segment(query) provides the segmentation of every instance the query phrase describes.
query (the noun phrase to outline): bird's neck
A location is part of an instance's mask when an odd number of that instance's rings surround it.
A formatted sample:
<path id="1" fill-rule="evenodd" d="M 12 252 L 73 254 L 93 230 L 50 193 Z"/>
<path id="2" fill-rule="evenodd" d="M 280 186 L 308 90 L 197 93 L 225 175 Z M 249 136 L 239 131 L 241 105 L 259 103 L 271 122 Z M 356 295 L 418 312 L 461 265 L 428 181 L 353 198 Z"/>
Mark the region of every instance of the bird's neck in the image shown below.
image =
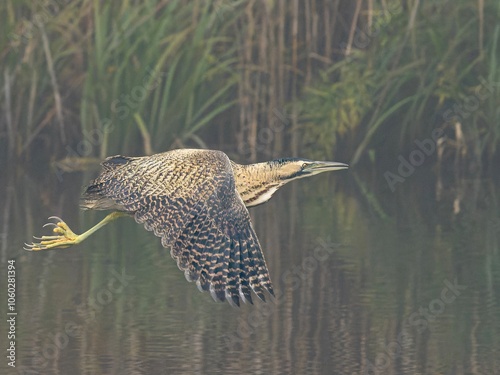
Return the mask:
<path id="1" fill-rule="evenodd" d="M 247 165 L 243 165 L 232 163 L 233 170 L 235 178 L 236 188 L 239 194 L 247 207 L 257 206 L 268 201 L 272 196 L 284 183 L 279 177 L 275 169 L 273 169 L 269 163 L 265 162 L 263 163 L 259 163 Z"/>

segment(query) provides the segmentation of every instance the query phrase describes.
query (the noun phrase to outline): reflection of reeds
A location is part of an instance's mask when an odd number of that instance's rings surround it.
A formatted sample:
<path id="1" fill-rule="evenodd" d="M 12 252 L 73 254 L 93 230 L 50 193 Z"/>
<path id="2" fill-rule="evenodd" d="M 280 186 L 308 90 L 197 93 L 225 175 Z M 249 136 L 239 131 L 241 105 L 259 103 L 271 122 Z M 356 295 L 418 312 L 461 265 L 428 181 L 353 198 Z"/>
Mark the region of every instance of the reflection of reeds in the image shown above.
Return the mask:
<path id="1" fill-rule="evenodd" d="M 90 226 L 102 213 L 84 212 L 79 218 L 76 198 L 81 185 L 89 179 L 73 174 L 65 180 L 65 189 L 56 184 L 42 189 L 38 180 L 31 179 L 22 184 L 10 181 L 4 186 L 21 186 L 10 193 L 0 184 L 0 200 L 2 227 L 7 235 L 4 257 L 18 259 L 20 294 L 19 353 L 42 353 L 53 345 L 53 337 L 63 333 L 68 322 L 80 326 L 78 337 L 70 337 L 56 359 L 44 360 L 50 370 L 24 355 L 21 365 L 52 373 L 102 372 L 104 367 L 112 373 L 132 373 L 136 365 L 144 372 L 154 373 L 156 369 L 184 368 L 184 373 L 194 373 L 202 366 L 206 373 L 245 372 L 274 373 L 292 368 L 298 373 L 364 373 L 379 354 L 386 353 L 387 344 L 397 341 L 410 316 L 440 296 L 444 278 L 467 286 L 467 290 L 421 333 L 412 325 L 408 332 L 413 343 L 387 364 L 384 373 L 399 374 L 402 366 L 419 366 L 420 373 L 432 373 L 458 368 L 457 373 L 470 373 L 460 368 L 477 366 L 482 373 L 494 373 L 500 343 L 495 329 L 498 325 L 500 270 L 499 244 L 500 234 L 498 193 L 493 183 L 482 180 L 463 180 L 460 186 L 447 186 L 446 201 L 435 203 L 426 191 L 432 190 L 427 178 L 419 178 L 391 194 L 378 194 L 376 203 L 361 188 L 343 186 L 346 180 L 333 176 L 318 177 L 316 184 L 295 184 L 281 191 L 268 204 L 250 210 L 277 290 L 281 293 L 277 303 L 269 301 L 272 311 L 265 315 L 261 303 L 234 310 L 226 304 L 215 304 L 209 295 L 199 293 L 194 284 L 187 282 L 157 238 L 130 219 L 116 222 L 79 247 L 46 253 L 23 253 L 21 247 L 52 212 L 68 219 L 78 229 Z M 136 278 L 102 304 L 93 302 L 102 290 L 121 286 L 110 282 L 113 270 Z M 315 255 L 315 249 L 325 241 L 339 244 L 309 272 L 305 272 L 304 262 Z M 452 214 L 454 191 L 463 189 L 461 215 Z M 223 337 L 241 334 L 237 347 L 228 347 Z M 381 220 L 374 202 L 395 220 Z M 247 322 L 252 329 L 247 337 L 243 328 Z M 435 349 L 444 345 L 450 356 Z M 6 289 L 1 289 L 0 299 L 6 300 Z"/>

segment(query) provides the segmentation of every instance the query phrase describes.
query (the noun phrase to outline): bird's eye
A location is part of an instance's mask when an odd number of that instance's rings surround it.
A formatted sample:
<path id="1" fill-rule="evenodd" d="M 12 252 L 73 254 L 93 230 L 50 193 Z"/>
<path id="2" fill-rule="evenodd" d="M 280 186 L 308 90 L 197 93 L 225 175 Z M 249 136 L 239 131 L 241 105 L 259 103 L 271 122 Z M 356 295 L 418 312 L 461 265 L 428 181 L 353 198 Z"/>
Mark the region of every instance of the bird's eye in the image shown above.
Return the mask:
<path id="1" fill-rule="evenodd" d="M 301 169 L 305 169 L 308 165 L 307 163 L 303 163 L 301 166 Z"/>

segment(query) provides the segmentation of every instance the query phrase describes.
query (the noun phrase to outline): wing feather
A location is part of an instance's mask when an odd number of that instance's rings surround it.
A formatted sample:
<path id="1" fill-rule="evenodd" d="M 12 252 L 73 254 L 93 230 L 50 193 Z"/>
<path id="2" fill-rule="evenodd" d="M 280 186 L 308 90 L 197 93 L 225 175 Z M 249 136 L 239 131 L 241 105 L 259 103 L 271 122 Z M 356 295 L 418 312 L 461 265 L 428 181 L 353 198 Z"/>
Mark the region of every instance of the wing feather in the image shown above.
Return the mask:
<path id="1" fill-rule="evenodd" d="M 261 299 L 265 300 L 264 290 L 274 295 L 268 271 L 260 245 L 252 225 L 248 211 L 237 191 L 230 162 L 226 155 L 220 152 L 204 150 L 177 150 L 148 157 L 134 158 L 117 156 L 106 159 L 100 176 L 92 182 L 82 197 L 82 208 L 105 209 L 114 208 L 133 214 L 136 221 L 160 238 L 163 247 L 170 247 L 172 256 L 189 281 L 195 281 L 200 290 L 209 291 L 215 300 L 227 300 L 238 307 L 241 300 L 252 303 L 251 290 Z"/>

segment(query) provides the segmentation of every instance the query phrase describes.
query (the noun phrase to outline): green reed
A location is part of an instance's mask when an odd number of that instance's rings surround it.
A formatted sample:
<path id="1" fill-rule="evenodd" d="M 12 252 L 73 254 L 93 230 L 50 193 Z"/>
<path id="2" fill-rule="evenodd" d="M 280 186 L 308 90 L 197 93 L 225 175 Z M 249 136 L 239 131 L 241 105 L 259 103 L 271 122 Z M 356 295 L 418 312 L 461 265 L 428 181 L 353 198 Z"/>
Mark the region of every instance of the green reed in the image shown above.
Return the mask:
<path id="1" fill-rule="evenodd" d="M 435 1 L 423 3 L 416 2 L 406 10 L 402 9 L 388 16 L 379 15 L 381 25 L 375 35 L 368 29 L 369 38 L 362 48 L 354 49 L 347 58 L 325 70 L 320 81 L 309 86 L 302 104 L 302 120 L 306 143 L 321 146 L 316 152 L 332 154 L 334 146 L 347 148 L 355 163 L 371 154 L 381 156 L 411 150 L 415 139 L 429 138 L 434 128 L 442 128 L 452 141 L 459 141 L 460 135 L 465 139 L 460 149 L 451 152 L 466 152 L 469 159 L 480 162 L 482 156 L 493 157 L 499 140 L 498 102 L 499 94 L 495 85 L 499 80 L 500 68 L 497 64 L 499 27 L 496 21 L 500 7 L 490 2 L 480 5 L 462 1 L 451 4 Z M 464 135 L 456 133 L 455 128 L 459 123 Z M 452 149 L 456 146 L 450 142 L 444 145 Z M 480 88 L 482 95 L 476 94 Z"/>
<path id="2" fill-rule="evenodd" d="M 30 159 L 33 150 L 50 148 L 50 158 L 104 156 L 110 153 L 129 152 L 141 153 L 166 150 L 174 144 L 182 144 L 188 140 L 197 140 L 195 133 L 235 103 L 233 92 L 237 81 L 234 72 L 235 57 L 228 30 L 233 21 L 227 18 L 222 22 L 212 2 L 197 1 L 191 2 L 183 1 L 103 2 L 91 0 L 71 3 L 55 2 L 42 6 L 26 2 L 22 4 L 9 1 L 0 6 L 5 30 L 0 40 L 0 45 L 5 52 L 0 58 L 2 62 L 2 81 L 6 94 L 1 106 L 7 114 L 5 137 L 0 138 L 11 155 L 23 159 Z"/>
<path id="3" fill-rule="evenodd" d="M 8 0 L 0 4 L 0 111 L 0 158 L 14 157 L 26 161 L 38 159 L 57 161 L 66 157 L 102 157 L 115 153 L 143 154 L 189 145 L 225 147 L 245 158 L 254 159 L 286 153 L 328 158 L 339 154 L 355 163 L 365 158 L 383 158 L 388 149 L 393 153 L 408 150 L 416 138 L 426 137 L 438 126 L 454 139 L 458 121 L 462 130 L 460 149 L 449 145 L 450 153 L 465 153 L 470 159 L 493 158 L 500 138 L 497 88 L 481 101 L 478 108 L 452 117 L 484 81 L 492 83 L 500 80 L 498 63 L 500 27 L 497 23 L 500 6 L 492 2 L 406 2 L 407 6 L 396 0 L 381 3 L 339 0 L 308 0 L 301 2 L 216 1 L 158 0 L 106 2 L 96 0 L 32 2 Z M 368 30 L 365 40 L 359 30 Z"/>

